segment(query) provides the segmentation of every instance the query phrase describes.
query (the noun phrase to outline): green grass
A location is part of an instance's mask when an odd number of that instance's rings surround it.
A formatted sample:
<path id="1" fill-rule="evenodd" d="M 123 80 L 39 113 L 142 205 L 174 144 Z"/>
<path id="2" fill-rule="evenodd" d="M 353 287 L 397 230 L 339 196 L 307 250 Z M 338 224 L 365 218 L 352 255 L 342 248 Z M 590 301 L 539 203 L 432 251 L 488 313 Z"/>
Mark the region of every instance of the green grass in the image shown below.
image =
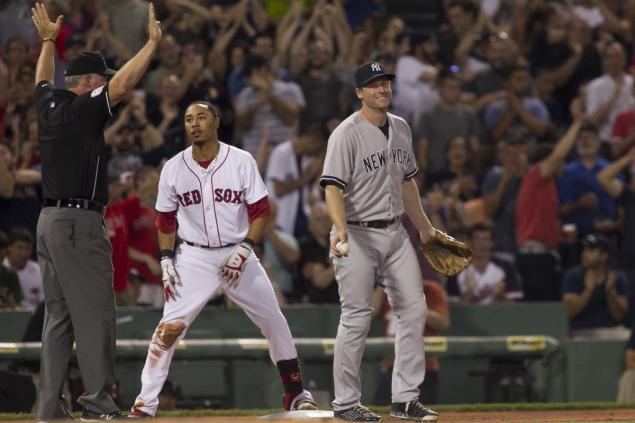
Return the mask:
<path id="1" fill-rule="evenodd" d="M 531 411 L 576 410 L 592 410 L 627 409 L 635 409 L 635 403 L 595 402 L 582 402 L 578 403 L 506 403 L 484 404 L 471 404 L 437 405 L 433 407 L 435 411 L 442 412 L 498 412 Z M 216 416 L 259 416 L 279 412 L 283 409 L 198 409 L 194 410 L 185 410 L 165 411 L 159 412 L 159 417 L 193 417 Z M 34 415 L 25 413 L 0 413 L 0 420 L 23 420 L 34 419 Z M 388 413 L 389 407 L 371 407 L 372 410 L 379 413 Z"/>

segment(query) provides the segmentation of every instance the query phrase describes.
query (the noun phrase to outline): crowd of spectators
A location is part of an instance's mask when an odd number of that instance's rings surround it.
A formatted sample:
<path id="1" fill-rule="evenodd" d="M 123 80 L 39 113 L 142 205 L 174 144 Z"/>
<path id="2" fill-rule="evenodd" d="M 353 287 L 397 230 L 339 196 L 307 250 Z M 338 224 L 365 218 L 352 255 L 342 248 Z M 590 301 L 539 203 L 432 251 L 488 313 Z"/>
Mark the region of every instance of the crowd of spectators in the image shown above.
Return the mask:
<path id="1" fill-rule="evenodd" d="M 476 256 L 471 266 L 455 278 L 441 280 L 421 261 L 424 278 L 438 282 L 452 301 L 483 304 L 517 301 L 565 301 L 575 330 L 617 326 L 630 321 L 627 298 L 635 299 L 635 95 L 633 50 L 635 0 L 438 0 L 436 24 L 419 28 L 386 13 L 387 1 L 357 0 L 157 0 L 155 6 L 165 34 L 151 69 L 130 99 L 117 109 L 105 136 L 109 151 L 109 200 L 105 221 L 113 247 L 114 287 L 119 305 L 163 306 L 153 211 L 159 172 L 164 161 L 186 146 L 183 130 L 184 106 L 197 99 L 215 104 L 222 111 L 219 139 L 253 153 L 268 188 L 275 215 L 257 252 L 276 286 L 280 303 L 338 303 L 337 285 L 328 255 L 330 223 L 318 182 L 329 133 L 358 106 L 352 77 L 355 67 L 368 60 L 380 61 L 396 74 L 392 111 L 408 120 L 420 171 L 417 177 L 423 205 L 435 226 L 471 243 Z M 40 44 L 30 22 L 31 1 L 0 0 L 0 232 L 0 257 L 5 267 L 0 271 L 0 308 L 34 309 L 43 298 L 33 239 L 41 202 L 41 180 L 34 98 L 34 67 Z M 116 69 L 144 42 L 148 6 L 146 0 L 44 0 L 51 18 L 64 14 L 64 26 L 56 41 L 56 85 L 63 86 L 64 62 L 81 50 L 100 50 Z"/>

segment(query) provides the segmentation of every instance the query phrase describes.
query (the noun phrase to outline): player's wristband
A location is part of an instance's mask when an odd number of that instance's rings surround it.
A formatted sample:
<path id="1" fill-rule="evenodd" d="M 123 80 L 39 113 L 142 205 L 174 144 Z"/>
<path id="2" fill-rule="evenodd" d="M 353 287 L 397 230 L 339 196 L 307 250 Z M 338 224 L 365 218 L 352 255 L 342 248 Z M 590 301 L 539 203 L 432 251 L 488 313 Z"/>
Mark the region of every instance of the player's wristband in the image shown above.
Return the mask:
<path id="1" fill-rule="evenodd" d="M 42 41 L 43 43 L 47 41 L 53 42 L 55 45 L 55 40 L 52 38 L 46 37 L 48 38 L 43 38 Z"/>
<path id="2" fill-rule="evenodd" d="M 167 249 L 163 250 L 160 250 L 160 257 L 161 259 L 168 258 L 174 258 L 174 251 L 172 250 Z"/>
<path id="3" fill-rule="evenodd" d="M 246 238 L 243 239 L 242 243 L 246 243 L 250 245 L 251 249 L 253 249 L 255 242 L 251 239 L 246 237 Z"/>

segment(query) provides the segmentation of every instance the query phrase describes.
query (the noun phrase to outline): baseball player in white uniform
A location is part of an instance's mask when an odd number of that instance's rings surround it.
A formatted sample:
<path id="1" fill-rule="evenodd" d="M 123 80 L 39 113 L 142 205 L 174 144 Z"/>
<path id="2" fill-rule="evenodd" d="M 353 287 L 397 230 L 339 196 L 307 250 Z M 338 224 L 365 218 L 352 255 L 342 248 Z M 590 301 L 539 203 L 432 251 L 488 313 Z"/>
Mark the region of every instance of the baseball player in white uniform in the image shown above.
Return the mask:
<path id="1" fill-rule="evenodd" d="M 249 153 L 219 141 L 217 135 L 220 119 L 216 107 L 204 102 L 193 102 L 185 112 L 185 134 L 193 145 L 175 156 L 166 163 L 161 173 L 156 208 L 159 246 L 161 250 L 165 303 L 163 316 L 152 338 L 142 376 L 142 388 L 131 410 L 130 417 L 147 417 L 156 415 L 159 394 L 166 378 L 175 348 L 201 310 L 212 297 L 222 292 L 242 308 L 269 341 L 271 358 L 278 368 L 284 387 L 283 405 L 286 410 L 303 410 L 316 409 L 316 405 L 310 393 L 303 388 L 296 350 L 288 324 L 280 310 L 271 284 L 257 257 L 252 252 L 253 244 L 260 241 L 270 213 L 267 191 L 254 159 Z M 176 235 L 182 240 L 174 255 Z"/>
<path id="2" fill-rule="evenodd" d="M 412 147 L 411 130 L 405 120 L 387 112 L 392 96 L 391 82 L 394 78 L 379 62 L 367 62 L 355 71 L 356 93 L 362 104 L 361 109 L 350 116 L 336 128 L 329 139 L 323 173 L 320 182 L 325 188 L 327 209 L 334 225 L 331 235 L 331 251 L 341 304 L 341 316 L 336 338 L 333 367 L 335 398 L 332 404 L 336 417 L 351 421 L 380 421 L 381 417 L 360 405 L 361 394 L 360 365 L 372 314 L 372 293 L 375 282 L 381 280 L 397 320 L 395 343 L 395 362 L 392 381 L 392 404 L 390 415 L 397 418 L 421 421 L 437 421 L 438 414 L 420 404 L 418 387 L 425 377 L 425 357 L 422 337 L 427 311 L 416 254 L 400 219 L 405 211 L 419 231 L 423 243 L 431 239 L 436 232 L 422 209 L 417 185 L 413 178 L 418 170 Z"/>

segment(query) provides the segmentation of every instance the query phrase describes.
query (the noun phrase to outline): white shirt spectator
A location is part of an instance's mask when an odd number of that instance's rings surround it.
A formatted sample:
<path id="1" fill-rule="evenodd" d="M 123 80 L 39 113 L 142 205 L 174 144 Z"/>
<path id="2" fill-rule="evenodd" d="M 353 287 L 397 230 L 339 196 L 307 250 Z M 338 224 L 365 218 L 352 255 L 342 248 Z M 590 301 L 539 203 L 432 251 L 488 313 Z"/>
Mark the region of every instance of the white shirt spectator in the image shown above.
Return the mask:
<path id="1" fill-rule="evenodd" d="M 40 302 L 44 301 L 43 283 L 39 264 L 32 260 L 28 260 L 24 268 L 15 272 L 18 276 L 22 291 L 23 299 L 21 303 L 22 310 L 33 312 L 35 311 Z M 3 264 L 7 268 L 11 268 L 8 258 L 5 258 Z"/>
<path id="2" fill-rule="evenodd" d="M 613 125 L 616 118 L 619 113 L 627 109 L 635 107 L 635 100 L 632 95 L 633 77 L 624 73 L 623 77 L 624 81 L 619 96 L 613 107 L 599 129 L 599 134 L 602 141 L 609 142 L 611 139 Z M 592 80 L 588 86 L 586 96 L 586 113 L 589 115 L 593 114 L 596 110 L 610 99 L 615 89 L 615 82 L 611 76 L 605 74 Z"/>
<path id="3" fill-rule="evenodd" d="M 267 102 L 256 111 L 254 115 L 252 124 L 249 130 L 244 133 L 242 141 L 243 143 L 242 148 L 253 155 L 256 150 L 264 132 L 268 133 L 268 140 L 270 144 L 277 145 L 289 139 L 293 134 L 295 130 L 295 125 L 288 125 L 281 120 L 274 112 L 272 108 L 271 102 Z M 291 102 L 295 103 L 302 109 L 305 105 L 305 99 L 300 87 L 296 83 L 290 82 L 276 81 L 273 86 L 273 95 L 286 102 Z M 239 94 L 236 101 L 236 110 L 243 110 L 255 103 L 260 95 L 258 91 L 251 86 L 247 86 Z"/>
<path id="4" fill-rule="evenodd" d="M 274 184 L 274 180 L 283 181 L 298 179 L 300 175 L 297 163 L 297 156 L 293 149 L 291 140 L 275 146 L 270 155 L 266 172 L 265 182 L 271 199 L 276 203 L 277 207 L 276 226 L 287 233 L 293 234 L 298 207 L 300 194 L 299 190 L 292 191 L 280 197 L 276 196 Z M 310 190 L 310 186 L 306 185 L 302 188 L 303 202 L 303 210 L 307 218 L 310 214 L 309 198 Z M 305 155 L 301 160 L 301 166 L 303 170 L 310 164 L 312 159 Z"/>
<path id="5" fill-rule="evenodd" d="M 425 82 L 420 80 L 421 75 L 425 70 L 434 71 L 436 67 L 424 63 L 413 56 L 403 56 L 397 60 L 396 68 L 395 91 L 393 104 L 395 113 L 405 119 L 409 123 L 411 127 L 418 127 L 419 120 L 423 113 L 431 109 L 438 101 L 438 94 L 433 82 Z"/>
<path id="6" fill-rule="evenodd" d="M 468 278 L 472 278 L 475 283 L 474 294 L 476 304 L 489 304 L 495 301 L 494 289 L 495 285 L 505 278 L 505 272 L 501 267 L 491 262 L 489 262 L 484 272 L 480 273 L 473 263 L 469 266 L 457 276 L 457 279 L 461 296 L 468 290 L 467 285 Z"/>

